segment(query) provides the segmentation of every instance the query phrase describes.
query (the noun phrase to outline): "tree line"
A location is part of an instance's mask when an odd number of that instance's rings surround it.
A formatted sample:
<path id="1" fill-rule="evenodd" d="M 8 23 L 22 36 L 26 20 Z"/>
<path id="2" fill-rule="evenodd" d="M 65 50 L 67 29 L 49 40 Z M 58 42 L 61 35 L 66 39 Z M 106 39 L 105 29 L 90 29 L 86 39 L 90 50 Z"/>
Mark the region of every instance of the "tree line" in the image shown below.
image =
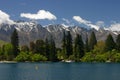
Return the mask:
<path id="1" fill-rule="evenodd" d="M 61 43 L 62 44 L 61 48 L 56 48 L 56 45 L 53 37 L 47 38 L 44 40 L 40 39 L 35 41 L 31 41 L 29 44 L 29 45 L 30 46 L 26 45 L 19 46 L 19 38 L 17 30 L 15 29 L 11 35 L 11 42 L 3 45 L 0 48 L 0 60 L 17 61 L 52 61 L 70 60 L 78 62 L 108 62 L 106 61 L 113 62 L 120 62 L 120 33 L 117 37 L 115 41 L 110 33 L 108 36 L 107 36 L 105 41 L 97 41 L 96 36 L 94 32 L 91 32 L 90 37 L 86 36 L 86 40 L 84 42 L 82 36 L 79 34 L 75 34 L 76 37 L 73 41 L 70 31 L 63 31 L 63 37 Z"/>

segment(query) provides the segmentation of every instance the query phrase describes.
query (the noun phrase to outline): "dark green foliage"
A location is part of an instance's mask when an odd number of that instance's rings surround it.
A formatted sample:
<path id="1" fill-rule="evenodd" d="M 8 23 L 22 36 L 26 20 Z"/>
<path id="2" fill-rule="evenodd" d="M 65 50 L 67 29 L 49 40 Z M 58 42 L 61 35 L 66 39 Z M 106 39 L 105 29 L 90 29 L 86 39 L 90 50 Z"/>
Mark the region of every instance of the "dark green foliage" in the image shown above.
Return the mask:
<path id="1" fill-rule="evenodd" d="M 55 44 L 53 37 L 51 36 L 50 42 L 49 45 L 50 52 L 49 56 L 49 60 L 52 61 L 56 61 L 57 59 L 57 54 Z"/>
<path id="2" fill-rule="evenodd" d="M 93 50 L 95 45 L 96 45 L 97 42 L 96 37 L 94 32 L 92 32 L 90 36 L 89 43 L 89 49 L 92 50 Z"/>
<path id="3" fill-rule="evenodd" d="M 65 31 L 63 31 L 63 35 L 62 44 L 62 54 L 63 58 L 66 58 L 66 53 L 67 45 L 65 44 L 67 44 Z"/>
<path id="4" fill-rule="evenodd" d="M 82 58 L 82 62 L 120 62 L 120 53 L 119 53 L 115 50 L 114 49 L 111 51 L 105 52 L 101 54 L 97 53 L 90 52 L 86 53 L 86 55 Z"/>
<path id="5" fill-rule="evenodd" d="M 34 41 L 30 42 L 29 46 L 30 44 L 30 52 L 35 53 L 36 52 L 35 48 L 36 50 L 35 43 L 33 42 Z"/>
<path id="6" fill-rule="evenodd" d="M 35 55 L 31 56 L 31 61 L 35 62 L 42 61 L 47 61 L 47 58 L 45 56 L 38 54 L 33 54 Z"/>
<path id="7" fill-rule="evenodd" d="M 88 41 L 88 36 L 86 36 L 85 47 L 85 52 L 89 52 L 89 48 Z"/>
<path id="8" fill-rule="evenodd" d="M 48 59 L 46 57 L 37 53 L 38 54 L 34 54 L 27 52 L 20 52 L 20 53 L 15 59 L 15 61 L 23 62 L 28 61 L 36 62 L 41 61 L 46 61 Z"/>
<path id="9" fill-rule="evenodd" d="M 26 61 L 30 61 L 30 57 L 28 53 L 29 52 L 20 52 L 20 54 L 16 56 L 15 61 L 24 62 Z"/>
<path id="10" fill-rule="evenodd" d="M 34 42 L 30 42 L 30 51 L 33 53 L 38 53 L 42 55 L 45 55 L 45 42 L 42 40 L 36 40 L 35 44 Z"/>
<path id="11" fill-rule="evenodd" d="M 73 50 L 72 41 L 72 37 L 69 30 L 68 32 L 67 30 L 66 34 L 64 30 L 63 32 L 63 36 L 62 43 L 62 54 L 61 52 L 62 56 L 61 57 L 65 58 L 63 59 L 68 59 L 70 56 L 71 55 L 73 54 Z"/>
<path id="12" fill-rule="evenodd" d="M 74 48 L 74 56 L 76 61 L 80 61 L 80 57 L 81 59 L 83 57 L 85 53 L 84 52 L 84 44 L 82 40 L 82 36 L 78 34 L 77 34 L 75 39 Z"/>
<path id="13" fill-rule="evenodd" d="M 72 37 L 69 30 L 68 32 L 67 30 L 66 41 L 66 56 L 68 57 L 73 54 L 73 50 L 72 41 Z"/>
<path id="14" fill-rule="evenodd" d="M 10 44 L 5 44 L 3 48 L 4 51 L 3 54 L 5 58 L 5 60 L 9 60 L 7 61 L 12 60 L 13 60 L 14 56 L 13 51 L 14 53 L 14 49 L 13 46 L 9 43 Z"/>
<path id="15" fill-rule="evenodd" d="M 117 37 L 116 42 L 116 48 L 120 53 L 120 33 Z"/>
<path id="16" fill-rule="evenodd" d="M 16 29 L 15 29 L 12 34 L 11 37 L 11 43 L 13 47 L 13 50 L 14 56 L 17 56 L 19 52 L 19 39 L 18 34 Z"/>
<path id="17" fill-rule="evenodd" d="M 21 45 L 21 51 L 24 52 L 29 52 L 29 47 L 27 45 L 23 45 L 22 47 Z"/>
<path id="18" fill-rule="evenodd" d="M 46 56 L 47 60 L 52 61 L 56 61 L 57 59 L 57 54 L 56 50 L 55 43 L 52 37 L 51 36 L 50 40 L 46 39 L 45 42 L 42 40 L 37 40 L 36 43 L 32 42 L 30 42 L 30 51 L 35 54 L 36 54 L 36 53 L 41 55 Z"/>
<path id="19" fill-rule="evenodd" d="M 45 44 L 45 55 L 48 59 L 49 61 L 49 57 L 50 51 L 48 39 L 46 37 Z"/>
<path id="20" fill-rule="evenodd" d="M 43 40 L 36 40 L 35 46 L 36 52 L 36 53 L 40 53 L 41 55 L 45 55 L 45 44 Z"/>
<path id="21" fill-rule="evenodd" d="M 105 49 L 106 53 L 107 51 L 111 51 L 111 50 L 115 49 L 116 44 L 115 43 L 111 34 L 110 33 L 107 37 L 107 39 L 105 41 Z"/>

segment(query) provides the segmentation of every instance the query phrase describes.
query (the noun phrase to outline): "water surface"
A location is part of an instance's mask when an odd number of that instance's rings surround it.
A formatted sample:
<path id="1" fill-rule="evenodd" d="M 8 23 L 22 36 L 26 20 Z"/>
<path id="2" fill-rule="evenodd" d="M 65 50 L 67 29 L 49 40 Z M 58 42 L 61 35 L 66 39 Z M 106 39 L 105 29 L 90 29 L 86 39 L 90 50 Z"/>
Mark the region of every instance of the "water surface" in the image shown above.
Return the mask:
<path id="1" fill-rule="evenodd" d="M 114 63 L 64 63 L 60 62 L 56 63 L 52 63 L 48 62 L 49 63 L 44 63 L 40 62 L 42 63 L 14 63 L 12 64 L 8 63 L 10 64 L 4 63 L 0 63 L 0 80 L 120 80 L 120 64 Z"/>

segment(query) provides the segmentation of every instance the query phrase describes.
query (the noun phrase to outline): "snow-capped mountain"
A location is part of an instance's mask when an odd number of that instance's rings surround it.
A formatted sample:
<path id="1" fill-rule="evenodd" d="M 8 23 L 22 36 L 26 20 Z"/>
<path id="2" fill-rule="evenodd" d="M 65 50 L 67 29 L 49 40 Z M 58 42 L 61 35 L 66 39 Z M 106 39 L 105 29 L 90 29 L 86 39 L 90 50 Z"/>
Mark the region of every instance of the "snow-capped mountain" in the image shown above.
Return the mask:
<path id="1" fill-rule="evenodd" d="M 13 24 L 0 24 L 0 40 L 9 41 L 10 41 L 10 37 L 12 32 L 13 32 L 14 29 L 18 29 L 17 30 L 19 34 L 19 38 L 21 46 L 22 44 L 26 44 L 28 45 L 30 41 L 34 41 L 38 39 L 42 39 L 45 40 L 45 38 L 49 38 L 51 34 L 55 40 L 55 41 L 57 45 L 57 47 L 60 47 L 62 38 L 63 36 L 63 31 L 70 31 L 71 34 L 74 40 L 75 36 L 76 38 L 76 34 L 81 34 L 83 38 L 84 42 L 86 38 L 86 34 L 87 35 L 89 36 L 92 30 L 93 31 L 94 31 L 98 40 L 105 40 L 107 35 L 110 33 L 111 34 L 115 37 L 120 33 L 120 31 L 118 31 L 112 30 L 112 27 L 108 28 L 100 28 L 97 30 L 93 28 L 91 29 L 86 29 L 82 27 L 78 26 L 72 26 L 70 27 L 66 25 L 62 24 L 52 24 L 45 26 L 44 27 L 39 24 L 35 22 L 18 21 L 17 21 Z"/>

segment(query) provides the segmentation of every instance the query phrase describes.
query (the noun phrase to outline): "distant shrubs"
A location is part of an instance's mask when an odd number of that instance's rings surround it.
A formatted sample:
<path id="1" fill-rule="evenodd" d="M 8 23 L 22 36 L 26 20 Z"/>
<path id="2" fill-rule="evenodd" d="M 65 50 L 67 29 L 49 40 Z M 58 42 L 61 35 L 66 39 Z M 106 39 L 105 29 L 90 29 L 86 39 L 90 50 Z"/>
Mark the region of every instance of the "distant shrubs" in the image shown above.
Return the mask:
<path id="1" fill-rule="evenodd" d="M 30 61 L 35 62 L 42 61 L 46 61 L 48 59 L 44 56 L 39 54 L 34 54 L 26 52 L 20 52 L 19 54 L 15 59 L 15 61 L 21 62 Z"/>
<path id="2" fill-rule="evenodd" d="M 36 62 L 41 61 L 47 61 L 47 58 L 44 56 L 39 54 L 35 54 L 32 56 L 30 56 L 31 61 L 35 62 L 34 61 Z"/>
<path id="3" fill-rule="evenodd" d="M 29 52 L 20 52 L 19 55 L 16 56 L 15 61 L 20 61 L 21 62 L 28 61 L 30 56 L 28 53 Z"/>
<path id="4" fill-rule="evenodd" d="M 117 50 L 113 50 L 105 53 L 99 54 L 101 53 L 95 53 L 95 54 L 90 52 L 86 53 L 86 55 L 80 60 L 83 62 L 120 62 L 120 54 Z"/>

